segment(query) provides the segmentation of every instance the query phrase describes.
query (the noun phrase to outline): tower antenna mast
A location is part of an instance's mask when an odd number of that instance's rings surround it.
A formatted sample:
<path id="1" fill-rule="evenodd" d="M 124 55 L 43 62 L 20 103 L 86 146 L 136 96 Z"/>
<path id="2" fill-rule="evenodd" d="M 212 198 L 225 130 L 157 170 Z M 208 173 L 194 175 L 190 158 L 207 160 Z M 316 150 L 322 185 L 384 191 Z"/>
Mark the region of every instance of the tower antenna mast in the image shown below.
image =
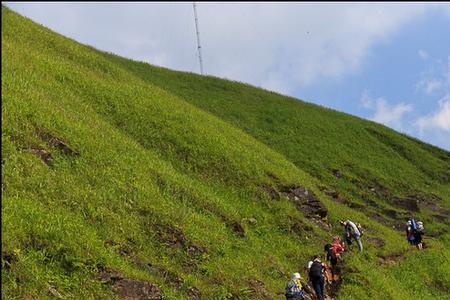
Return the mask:
<path id="1" fill-rule="evenodd" d="M 198 53 L 200 68 L 201 75 L 203 75 L 204 74 L 203 69 L 203 64 L 201 52 L 200 36 L 199 29 L 197 11 L 196 6 L 196 2 L 193 2 L 193 6 L 195 22 L 196 32 L 197 39 Z"/>

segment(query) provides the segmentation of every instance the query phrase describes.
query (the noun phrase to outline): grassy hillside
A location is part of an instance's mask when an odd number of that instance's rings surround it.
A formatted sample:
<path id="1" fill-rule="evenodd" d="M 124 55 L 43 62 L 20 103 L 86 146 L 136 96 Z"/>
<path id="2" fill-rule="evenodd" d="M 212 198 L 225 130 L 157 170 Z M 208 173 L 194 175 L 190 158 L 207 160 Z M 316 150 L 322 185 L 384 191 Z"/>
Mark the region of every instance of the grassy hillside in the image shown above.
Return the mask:
<path id="1" fill-rule="evenodd" d="M 363 255 L 350 254 L 345 257 L 345 273 L 338 299 L 450 299 L 450 239 L 448 214 L 450 210 L 450 154 L 370 122 L 239 83 L 159 68 L 98 51 L 56 34 L 2 6 L 2 299 L 9 299 L 109 299 L 120 298 L 115 285 L 102 279 L 102 274 L 117 272 L 124 278 L 144 280 L 160 286 L 167 299 L 281 299 L 285 284 L 292 272 L 299 271 L 305 276 L 305 266 L 311 255 L 321 251 L 323 244 L 341 232 L 337 220 L 347 218 L 359 220 L 367 230 Z M 391 226 L 403 224 L 411 209 L 425 221 L 428 248 L 421 253 L 406 246 L 402 233 Z M 317 217 L 304 206 L 292 201 L 292 190 L 304 187 L 329 210 L 326 218 Z"/>

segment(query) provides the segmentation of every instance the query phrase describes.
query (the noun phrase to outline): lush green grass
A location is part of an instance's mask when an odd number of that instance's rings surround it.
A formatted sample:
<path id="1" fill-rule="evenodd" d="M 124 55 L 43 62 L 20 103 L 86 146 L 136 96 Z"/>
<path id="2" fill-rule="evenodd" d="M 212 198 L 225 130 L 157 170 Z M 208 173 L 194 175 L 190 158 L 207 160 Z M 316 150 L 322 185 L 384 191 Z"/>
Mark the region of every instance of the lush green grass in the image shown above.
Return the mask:
<path id="1" fill-rule="evenodd" d="M 370 217 L 371 213 L 388 209 L 403 212 L 384 199 L 367 190 L 376 181 L 398 196 L 419 191 L 440 195 L 442 210 L 449 206 L 450 153 L 411 139 L 379 125 L 239 83 L 167 70 L 100 52 L 58 35 L 2 7 L 2 250 L 15 256 L 11 269 L 2 269 L 2 299 L 47 298 L 50 285 L 68 299 L 115 297 L 111 289 L 94 278 L 105 267 L 117 269 L 128 277 L 148 280 L 161 286 L 168 299 L 187 299 L 187 289 L 195 285 L 206 299 L 251 298 L 250 279 L 261 279 L 272 298 L 279 297 L 291 272 L 303 269 L 311 255 L 320 251 L 324 243 L 340 231 L 337 221 L 344 217 L 363 222 L 368 237 L 381 238 L 386 244 L 379 248 L 365 241 L 366 253 L 346 255 L 347 272 L 339 296 L 344 299 L 383 298 L 384 293 L 393 299 L 445 297 L 450 285 L 444 276 L 450 270 L 448 224 L 436 222 L 428 209 L 420 213 L 432 235 L 444 231 L 441 240 L 431 240 L 430 249 L 420 253 L 409 250 L 400 233 Z M 313 190 L 329 210 L 328 220 L 334 226 L 330 232 L 303 215 L 288 199 L 272 200 L 261 186 L 300 185 Z M 378 256 L 407 251 L 407 258 L 396 267 L 379 264 Z M 176 287 L 170 278 L 142 267 L 145 262 L 157 265 L 184 279 L 182 286 Z M 331 199 L 320 190 L 333 188 L 353 203 L 358 203 L 365 209 L 355 209 Z M 65 153 L 46 140 L 40 132 L 46 132 L 62 140 L 80 155 Z M 50 152 L 54 163 L 49 166 L 31 151 L 38 148 Z M 340 169 L 344 175 L 339 180 L 331 174 L 331 169 Z M 245 231 L 245 238 L 235 231 L 235 224 L 240 224 Z M 173 243 L 174 232 L 184 240 Z M 414 278 L 427 278 L 419 286 Z M 189 246 L 199 250 L 193 254 L 188 251 Z M 380 207 L 367 205 L 368 199 Z"/>

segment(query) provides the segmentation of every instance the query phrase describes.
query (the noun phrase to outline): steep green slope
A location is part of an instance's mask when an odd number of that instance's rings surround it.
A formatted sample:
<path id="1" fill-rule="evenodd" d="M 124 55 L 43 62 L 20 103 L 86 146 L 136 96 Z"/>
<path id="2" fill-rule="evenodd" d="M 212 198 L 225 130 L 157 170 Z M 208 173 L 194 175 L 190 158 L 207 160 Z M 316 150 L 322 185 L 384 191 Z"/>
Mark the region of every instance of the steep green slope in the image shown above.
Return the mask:
<path id="1" fill-rule="evenodd" d="M 402 225 L 410 210 L 432 225 L 430 233 L 436 235 L 441 234 L 447 227 L 448 223 L 444 224 L 450 211 L 450 153 L 394 131 L 381 125 L 342 113 L 307 103 L 240 83 L 225 81 L 217 78 L 167 70 L 128 60 L 109 54 L 103 54 L 111 61 L 117 63 L 149 83 L 157 85 L 204 110 L 208 111 L 251 135 L 271 148 L 283 154 L 299 168 L 320 181 L 319 187 L 339 201 L 353 208 L 362 209 L 368 216 L 396 227 Z"/>
<path id="2" fill-rule="evenodd" d="M 381 248 L 367 243 L 365 254 L 346 256 L 347 271 L 339 298 L 445 298 L 450 287 L 450 258 L 448 233 L 437 240 L 429 240 L 430 247 L 422 253 L 411 252 L 397 265 L 389 266 L 379 261 L 378 256 L 407 251 L 401 234 L 371 218 L 371 214 L 347 205 L 357 202 L 363 186 L 377 180 L 398 196 L 413 190 L 436 195 L 435 206 L 421 211 L 431 233 L 446 232 L 446 219 L 434 223 L 433 214 L 442 214 L 449 204 L 448 185 L 449 154 L 368 122 L 237 83 L 160 69 L 100 52 L 58 35 L 2 7 L 2 298 L 11 299 L 64 297 L 68 299 L 117 298 L 114 288 L 97 279 L 106 270 L 116 270 L 125 277 L 146 280 L 159 285 L 168 299 L 225 299 L 278 298 L 291 272 L 299 270 L 304 274 L 304 266 L 311 255 L 321 250 L 323 243 L 339 231 L 337 219 L 349 217 L 359 220 L 366 226 L 368 238 L 383 240 Z M 330 229 L 320 220 L 300 210 L 279 191 L 301 186 L 313 191 L 329 210 L 327 220 L 334 226 Z M 369 190 L 366 197 L 378 206 L 370 209 L 384 217 L 387 211 L 403 212 Z M 331 177 L 329 168 L 338 168 L 345 175 L 341 178 Z M 331 188 L 339 192 L 338 201 L 329 197 Z M 355 152 L 354 141 L 359 141 L 360 147 Z"/>
<path id="3" fill-rule="evenodd" d="M 134 62 L 108 54 L 104 54 L 112 61 L 116 62 L 148 82 L 159 86 L 206 110 L 238 127 L 283 154 L 299 167 L 319 179 L 329 181 L 335 178 L 331 171 L 336 168 L 349 177 L 360 177 L 369 176 L 368 180 L 377 181 L 399 193 L 408 192 L 412 189 L 422 189 L 444 197 L 445 206 L 449 207 L 450 153 L 438 148 L 423 143 L 372 122 L 266 91 L 247 85 L 214 78 L 153 67 L 144 63 Z"/>

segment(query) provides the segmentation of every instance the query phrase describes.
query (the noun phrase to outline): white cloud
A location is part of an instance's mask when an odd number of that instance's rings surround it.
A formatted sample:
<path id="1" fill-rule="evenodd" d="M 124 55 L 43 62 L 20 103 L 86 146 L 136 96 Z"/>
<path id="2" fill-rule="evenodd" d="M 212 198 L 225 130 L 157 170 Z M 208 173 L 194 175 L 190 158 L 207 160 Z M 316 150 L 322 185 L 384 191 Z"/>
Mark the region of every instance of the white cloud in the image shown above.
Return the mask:
<path id="1" fill-rule="evenodd" d="M 436 94 L 437 91 L 440 95 L 444 94 L 448 91 L 450 91 L 450 57 L 449 55 L 446 62 L 440 59 L 434 60 L 428 60 L 428 68 L 419 75 L 421 79 L 417 82 L 416 86 L 416 90 L 421 91 L 428 95 Z"/>
<path id="2" fill-rule="evenodd" d="M 399 103 L 394 105 L 390 105 L 383 99 L 382 99 L 376 103 L 376 111 L 372 119 L 377 122 L 384 124 L 390 127 L 400 130 L 402 129 L 402 119 L 404 114 L 413 110 L 412 105 L 403 103 Z"/>
<path id="3" fill-rule="evenodd" d="M 434 112 L 426 116 L 418 118 L 415 124 L 418 127 L 421 134 L 424 134 L 425 131 L 438 129 L 450 133 L 450 94 L 445 95 L 439 102 L 439 108 Z M 450 140 L 450 134 L 449 137 L 449 142 Z"/>
<path id="4" fill-rule="evenodd" d="M 403 102 L 395 104 L 390 104 L 382 97 L 372 99 L 366 90 L 361 97 L 361 101 L 362 105 L 366 108 L 374 111 L 373 116 L 369 118 L 374 121 L 395 129 L 401 131 L 403 130 L 403 119 L 405 114 L 409 112 L 413 111 L 413 105 L 404 103 Z"/>
<path id="5" fill-rule="evenodd" d="M 370 97 L 369 92 L 368 90 L 365 90 L 362 95 L 361 98 L 361 102 L 363 107 L 369 109 L 373 109 L 374 107 L 374 100 Z"/>
<path id="6" fill-rule="evenodd" d="M 449 84 L 450 86 L 450 54 L 448 57 L 447 71 L 445 75 L 445 76 L 447 79 L 447 84 Z"/>
<path id="7" fill-rule="evenodd" d="M 450 151 L 450 54 L 445 61 L 439 59 L 435 60 L 428 60 L 429 65 L 425 71 L 420 74 L 421 80 L 416 84 L 416 89 L 424 92 L 427 96 L 422 104 L 422 108 L 425 109 L 438 102 L 438 106 L 434 110 L 426 114 L 419 115 L 412 123 L 411 131 L 414 131 L 414 134 L 422 139 L 444 148 Z M 440 101 L 435 100 L 440 98 Z"/>
<path id="8" fill-rule="evenodd" d="M 406 24 L 430 8 L 436 8 L 437 4 L 429 5 L 425 3 L 370 3 L 207 3 L 198 3 L 198 11 L 205 69 L 208 74 L 242 81 L 268 88 L 273 88 L 288 93 L 299 87 L 316 84 L 324 79 L 337 79 L 358 71 L 368 60 L 373 46 L 386 40 Z M 18 3 L 7 3 L 10 7 L 66 35 L 93 46 L 125 56 L 158 64 L 179 70 L 198 71 L 192 3 Z"/>
<path id="9" fill-rule="evenodd" d="M 418 51 L 418 55 L 419 55 L 421 59 L 426 60 L 428 59 L 429 55 L 425 50 L 421 49 Z"/>
<path id="10" fill-rule="evenodd" d="M 425 93 L 429 95 L 435 92 L 440 89 L 443 85 L 443 84 L 441 81 L 441 80 L 434 78 L 425 78 L 420 81 L 419 81 L 417 85 L 417 89 L 423 90 Z"/>

